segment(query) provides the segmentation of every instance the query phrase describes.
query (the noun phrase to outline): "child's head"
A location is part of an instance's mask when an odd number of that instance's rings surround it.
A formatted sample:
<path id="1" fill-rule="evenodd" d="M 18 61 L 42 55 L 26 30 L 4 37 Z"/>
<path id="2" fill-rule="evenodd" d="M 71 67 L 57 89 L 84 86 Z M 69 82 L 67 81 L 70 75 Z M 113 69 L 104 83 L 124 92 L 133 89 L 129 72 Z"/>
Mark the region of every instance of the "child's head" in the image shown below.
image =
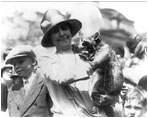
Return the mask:
<path id="1" fill-rule="evenodd" d="M 5 79 L 11 78 L 10 77 L 12 73 L 13 67 L 13 66 L 9 64 L 5 65 L 1 68 L 1 77 L 3 77 Z"/>
<path id="2" fill-rule="evenodd" d="M 37 63 L 36 60 L 36 56 L 34 52 L 32 47 L 28 45 L 22 45 L 18 46 L 11 50 L 7 57 L 6 58 L 6 64 L 12 64 L 14 67 L 15 72 L 21 77 L 25 78 L 29 77 L 34 69 L 34 67 Z"/>
<path id="3" fill-rule="evenodd" d="M 136 87 L 129 89 L 125 95 L 123 100 L 124 116 L 127 117 L 140 117 L 145 114 L 147 106 L 147 98 L 146 91 L 140 87 Z"/>
<path id="4" fill-rule="evenodd" d="M 11 77 L 13 70 L 13 66 L 9 64 L 5 65 L 1 68 L 1 76 L 2 82 L 3 82 L 7 85 L 8 89 L 13 83 L 13 79 L 12 81 Z"/>
<path id="5" fill-rule="evenodd" d="M 136 82 L 135 84 L 131 79 L 127 78 L 124 78 L 124 80 L 122 88 L 120 92 L 121 98 L 125 95 L 128 90 L 128 89 L 132 88 L 136 86 Z"/>

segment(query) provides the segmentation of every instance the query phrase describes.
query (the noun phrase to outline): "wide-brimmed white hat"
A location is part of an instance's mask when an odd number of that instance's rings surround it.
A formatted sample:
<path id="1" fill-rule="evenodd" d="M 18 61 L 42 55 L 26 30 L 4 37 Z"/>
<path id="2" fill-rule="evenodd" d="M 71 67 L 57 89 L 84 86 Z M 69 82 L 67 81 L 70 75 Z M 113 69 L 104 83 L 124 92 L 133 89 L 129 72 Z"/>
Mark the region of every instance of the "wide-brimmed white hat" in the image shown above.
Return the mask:
<path id="1" fill-rule="evenodd" d="M 71 31 L 72 37 L 81 29 L 82 25 L 82 24 L 79 20 L 75 19 L 65 19 L 67 18 L 63 15 L 62 14 L 60 11 L 53 9 L 49 9 L 51 10 L 47 10 L 45 13 L 41 22 L 41 28 L 44 34 L 44 36 L 41 42 L 42 46 L 45 47 L 49 47 L 54 46 L 54 45 L 51 39 L 50 40 L 51 30 L 54 28 L 58 25 L 63 24 L 65 24 L 69 26 Z"/>

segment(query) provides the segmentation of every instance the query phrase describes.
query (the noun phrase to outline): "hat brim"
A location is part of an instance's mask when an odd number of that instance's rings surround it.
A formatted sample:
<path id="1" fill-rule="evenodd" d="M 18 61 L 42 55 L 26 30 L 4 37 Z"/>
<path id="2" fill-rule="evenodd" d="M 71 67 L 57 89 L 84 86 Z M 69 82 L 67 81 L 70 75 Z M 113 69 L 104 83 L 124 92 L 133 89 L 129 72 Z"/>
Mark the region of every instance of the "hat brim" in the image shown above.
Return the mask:
<path id="1" fill-rule="evenodd" d="M 7 59 L 6 59 L 5 63 L 6 61 L 6 64 L 11 64 L 11 60 L 15 58 L 24 57 L 29 55 L 27 54 L 18 54 L 20 55 L 16 55 L 11 57 Z"/>
<path id="2" fill-rule="evenodd" d="M 46 32 L 41 42 L 42 46 L 45 47 L 50 47 L 54 46 L 54 45 L 51 39 L 50 40 L 51 30 L 58 25 L 63 24 L 68 24 L 70 26 L 72 37 L 81 29 L 82 25 L 82 24 L 79 20 L 73 19 L 68 19 L 70 20 L 63 21 L 53 26 L 52 27 L 49 31 Z"/>

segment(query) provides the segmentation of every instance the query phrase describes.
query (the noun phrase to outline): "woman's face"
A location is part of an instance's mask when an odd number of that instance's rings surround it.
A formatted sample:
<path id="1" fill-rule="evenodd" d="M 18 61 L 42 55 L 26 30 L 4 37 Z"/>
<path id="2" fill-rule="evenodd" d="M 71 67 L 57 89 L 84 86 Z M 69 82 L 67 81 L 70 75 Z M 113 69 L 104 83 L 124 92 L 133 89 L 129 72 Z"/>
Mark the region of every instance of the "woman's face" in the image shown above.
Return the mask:
<path id="1" fill-rule="evenodd" d="M 17 74 L 21 77 L 27 78 L 25 77 L 27 77 L 32 73 L 33 65 L 32 66 L 33 61 L 32 58 L 28 57 L 19 57 L 12 59 L 11 64 L 14 65 L 14 69 Z"/>
<path id="2" fill-rule="evenodd" d="M 57 49 L 62 50 L 69 49 L 71 46 L 71 38 L 72 38 L 70 29 L 68 25 L 61 24 L 63 25 L 59 25 L 54 28 L 51 33 L 51 38 L 53 42 Z"/>

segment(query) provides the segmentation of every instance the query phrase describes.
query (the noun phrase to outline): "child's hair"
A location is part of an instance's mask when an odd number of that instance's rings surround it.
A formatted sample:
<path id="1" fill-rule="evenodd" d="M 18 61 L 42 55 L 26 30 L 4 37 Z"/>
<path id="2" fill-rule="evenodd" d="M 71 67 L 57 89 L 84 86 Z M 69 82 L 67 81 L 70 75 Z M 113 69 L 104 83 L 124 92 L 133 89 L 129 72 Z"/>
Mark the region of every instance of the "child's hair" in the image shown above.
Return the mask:
<path id="1" fill-rule="evenodd" d="M 123 99 L 123 107 L 125 103 L 125 102 L 129 100 L 136 100 L 134 99 L 138 100 L 138 102 L 142 104 L 143 107 L 146 107 L 147 105 L 147 95 L 146 91 L 142 88 L 138 86 L 137 86 L 133 88 L 130 88 L 124 96 Z"/>

